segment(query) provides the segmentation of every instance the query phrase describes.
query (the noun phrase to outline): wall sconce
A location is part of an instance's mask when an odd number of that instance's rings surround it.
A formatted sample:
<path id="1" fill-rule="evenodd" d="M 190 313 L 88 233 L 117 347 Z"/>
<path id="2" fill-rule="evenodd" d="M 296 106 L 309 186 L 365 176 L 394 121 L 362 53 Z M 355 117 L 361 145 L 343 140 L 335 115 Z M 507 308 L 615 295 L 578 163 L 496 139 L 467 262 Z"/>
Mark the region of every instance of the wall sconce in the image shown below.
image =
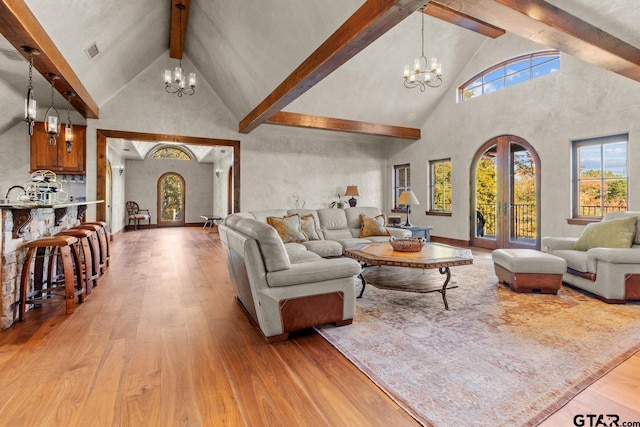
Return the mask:
<path id="1" fill-rule="evenodd" d="M 124 170 L 124 166 L 120 165 L 122 166 L 117 166 L 118 172 L 120 176 L 123 174 Z"/>
<path id="2" fill-rule="evenodd" d="M 216 177 L 220 178 L 219 177 L 220 175 L 220 170 L 218 169 L 216 169 L 215 172 Z"/>

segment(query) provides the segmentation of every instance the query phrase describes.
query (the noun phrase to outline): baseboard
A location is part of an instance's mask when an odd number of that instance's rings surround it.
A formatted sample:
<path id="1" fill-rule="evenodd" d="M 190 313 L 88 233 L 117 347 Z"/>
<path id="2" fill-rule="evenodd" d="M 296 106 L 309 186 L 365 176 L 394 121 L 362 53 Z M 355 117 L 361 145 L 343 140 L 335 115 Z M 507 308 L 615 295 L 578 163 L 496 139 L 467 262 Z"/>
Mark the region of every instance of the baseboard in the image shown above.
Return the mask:
<path id="1" fill-rule="evenodd" d="M 455 239 L 443 237 L 431 235 L 430 237 L 430 241 L 432 242 L 441 243 L 453 246 L 461 247 L 465 247 L 466 248 L 470 247 L 470 241 L 467 240 Z"/>
<path id="2" fill-rule="evenodd" d="M 124 229 L 122 229 L 114 233 L 111 233 L 110 236 L 110 241 L 112 241 L 112 242 L 121 235 L 124 231 Z"/>

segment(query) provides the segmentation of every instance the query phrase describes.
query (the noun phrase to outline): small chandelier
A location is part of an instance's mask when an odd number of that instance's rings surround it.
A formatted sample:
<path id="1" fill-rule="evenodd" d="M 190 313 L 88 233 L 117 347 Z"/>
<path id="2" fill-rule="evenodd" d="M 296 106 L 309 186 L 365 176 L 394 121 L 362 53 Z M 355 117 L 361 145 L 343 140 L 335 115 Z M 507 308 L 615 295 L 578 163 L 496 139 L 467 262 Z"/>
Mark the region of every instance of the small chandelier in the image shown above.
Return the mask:
<path id="1" fill-rule="evenodd" d="M 45 76 L 50 79 L 51 83 L 51 105 L 46 112 L 45 117 L 45 131 L 49 134 L 49 138 L 48 142 L 50 146 L 55 146 L 57 142 L 57 137 L 60 133 L 60 117 L 58 112 L 54 106 L 54 81 L 60 78 L 56 74 L 47 73 Z"/>
<path id="2" fill-rule="evenodd" d="M 33 135 L 33 131 L 36 118 L 37 106 L 33 91 L 33 86 L 32 82 L 33 78 L 33 55 L 39 55 L 39 51 L 35 49 L 31 48 L 27 46 L 23 46 L 22 50 L 29 54 L 29 81 L 27 93 L 27 96 L 25 100 L 25 115 L 24 119 L 28 124 L 28 131 L 29 135 Z"/>
<path id="3" fill-rule="evenodd" d="M 67 153 L 71 153 L 74 137 L 73 132 L 73 128 L 70 117 L 71 98 L 75 96 L 75 93 L 71 92 L 65 92 L 64 95 L 67 96 L 68 103 L 67 112 L 67 119 L 65 125 L 65 135 L 66 149 Z"/>
<path id="4" fill-rule="evenodd" d="M 407 88 L 412 88 L 419 87 L 421 92 L 425 92 L 427 86 L 432 87 L 439 87 L 442 83 L 442 67 L 436 58 L 432 58 L 429 64 L 424 54 L 424 20 L 426 5 L 419 10 L 422 16 L 422 44 L 421 57 L 415 58 L 414 62 L 413 71 L 409 65 L 405 65 L 404 70 L 404 86 Z"/>
<path id="5" fill-rule="evenodd" d="M 188 82 L 189 88 L 185 88 L 187 84 L 186 80 L 186 76 L 182 67 L 181 58 L 178 67 L 175 67 L 174 71 L 168 70 L 164 71 L 165 90 L 169 93 L 174 93 L 181 97 L 185 94 L 188 95 L 192 95 L 195 93 L 196 79 L 196 73 L 189 73 Z M 179 35 L 179 46 L 182 47 L 182 12 L 186 7 L 182 4 L 179 3 L 175 5 L 179 10 L 179 24 L 180 28 Z"/>

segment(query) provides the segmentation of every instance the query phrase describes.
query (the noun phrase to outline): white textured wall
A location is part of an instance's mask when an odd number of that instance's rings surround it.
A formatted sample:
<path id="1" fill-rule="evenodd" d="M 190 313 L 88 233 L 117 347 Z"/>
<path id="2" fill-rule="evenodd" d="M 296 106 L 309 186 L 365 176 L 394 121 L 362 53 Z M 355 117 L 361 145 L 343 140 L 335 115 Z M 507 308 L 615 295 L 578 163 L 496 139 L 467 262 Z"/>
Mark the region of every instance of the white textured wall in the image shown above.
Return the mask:
<path id="1" fill-rule="evenodd" d="M 127 170 L 125 169 L 121 175 L 117 167 L 125 165 L 125 160 L 117 152 L 108 146 L 107 154 L 108 162 L 108 166 L 112 167 L 112 178 L 111 189 L 112 193 L 111 198 L 111 206 L 106 209 L 110 208 L 112 213 L 111 220 L 111 233 L 115 233 L 123 229 L 128 221 L 125 202 L 125 183 L 127 176 Z"/>
<path id="2" fill-rule="evenodd" d="M 213 180 L 213 170 L 210 164 L 200 164 L 193 160 L 156 159 L 149 158 L 142 161 L 127 160 L 125 166 L 127 177 L 125 184 L 125 199 L 137 202 L 141 209 L 149 209 L 152 219 L 152 224 L 156 224 L 158 219 L 157 200 L 157 187 L 159 178 L 165 173 L 173 172 L 182 176 L 185 181 L 186 192 L 185 197 L 185 223 L 203 222 L 199 215 L 211 214 L 213 203 L 211 189 L 211 184 Z"/>
<path id="3" fill-rule="evenodd" d="M 470 168 L 474 155 L 483 143 L 501 134 L 512 134 L 522 137 L 534 147 L 541 159 L 541 236 L 578 236 L 584 227 L 568 225 L 566 219 L 571 217 L 571 140 L 625 133 L 629 132 L 629 210 L 640 210 L 640 197 L 636 188 L 639 181 L 634 172 L 640 165 L 640 127 L 639 114 L 640 84 L 611 72 L 600 69 L 563 54 L 561 58 L 561 71 L 458 104 L 454 91 L 444 98 L 434 113 L 422 127 L 422 140 L 410 144 L 396 143 L 389 146 L 389 171 L 393 164 L 412 163 L 412 186 L 422 204 L 411 216 L 412 222 L 421 225 L 434 225 L 433 235 L 465 240 L 470 239 Z M 456 87 L 491 65 L 514 56 L 544 49 L 544 47 L 508 34 L 494 40 L 487 40 L 463 73 L 457 79 Z M 453 176 L 452 217 L 425 216 L 424 212 L 428 206 L 428 160 L 452 158 Z M 387 179 L 392 183 L 392 175 Z"/>
<path id="4" fill-rule="evenodd" d="M 102 129 L 160 133 L 237 140 L 241 140 L 241 211 L 274 207 L 294 207 L 294 193 L 305 200 L 308 207 L 317 208 L 327 206 L 338 191 L 343 192 L 347 185 L 357 184 L 361 191 L 360 205 L 381 206 L 383 193 L 384 147 L 380 138 L 346 135 L 332 132 L 316 131 L 263 125 L 248 135 L 237 133 L 238 124 L 218 97 L 202 79 L 195 95 L 180 98 L 165 93 L 162 80 L 163 70 L 175 64 L 170 60 L 166 52 L 99 109 L 101 119 L 88 121 L 87 138 L 87 184 L 88 198 L 95 197 L 96 143 L 96 129 Z M 186 56 L 183 61 L 184 70 L 195 70 Z M 88 216 L 96 215 L 90 209 Z"/>

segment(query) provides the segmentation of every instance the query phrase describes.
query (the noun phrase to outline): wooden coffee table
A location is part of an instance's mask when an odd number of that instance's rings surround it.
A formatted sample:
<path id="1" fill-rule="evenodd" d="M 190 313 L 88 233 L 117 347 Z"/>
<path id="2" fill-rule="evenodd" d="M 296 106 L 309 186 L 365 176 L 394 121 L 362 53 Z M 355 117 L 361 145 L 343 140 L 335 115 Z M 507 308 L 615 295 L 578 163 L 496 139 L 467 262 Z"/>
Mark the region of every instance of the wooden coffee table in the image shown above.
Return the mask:
<path id="1" fill-rule="evenodd" d="M 473 260 L 471 250 L 437 243 L 426 243 L 420 252 L 406 252 L 394 251 L 390 243 L 364 243 L 345 250 L 345 255 L 361 262 L 363 267 L 376 266 L 388 266 L 427 269 L 438 269 L 439 273 L 447 275 L 442 288 L 420 290 L 416 292 L 430 292 L 437 291 L 442 294 L 445 309 L 449 310 L 446 294 L 446 290 L 451 278 L 450 267 L 472 264 Z M 362 289 L 358 297 L 362 297 L 367 283 L 363 271 L 359 276 L 362 282 Z M 393 285 L 384 285 L 388 289 L 393 289 Z"/>

